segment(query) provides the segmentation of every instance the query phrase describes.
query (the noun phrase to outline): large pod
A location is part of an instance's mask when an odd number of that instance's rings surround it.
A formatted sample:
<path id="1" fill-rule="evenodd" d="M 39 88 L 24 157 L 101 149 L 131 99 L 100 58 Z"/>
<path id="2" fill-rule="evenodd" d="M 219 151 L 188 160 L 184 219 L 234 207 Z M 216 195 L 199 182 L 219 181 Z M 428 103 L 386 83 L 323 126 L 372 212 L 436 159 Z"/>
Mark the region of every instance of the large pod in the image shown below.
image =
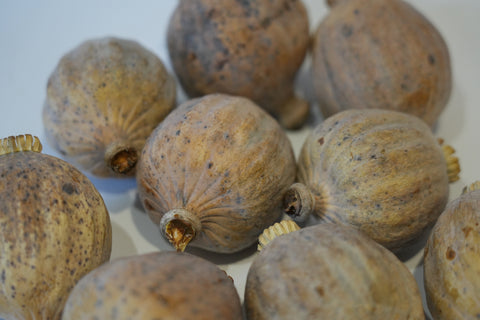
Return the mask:
<path id="1" fill-rule="evenodd" d="M 107 37 L 88 40 L 82 43 L 63 56 L 48 80 L 47 95 L 43 111 L 43 121 L 47 137 L 53 147 L 81 169 L 97 176 L 109 176 L 121 177 L 134 175 L 137 161 L 146 139 L 160 121 L 174 108 L 176 95 L 174 78 L 168 73 L 161 60 L 153 53 L 134 41 L 117 38 Z"/>
<path id="2" fill-rule="evenodd" d="M 171 252 L 165 251 L 119 258 L 111 261 L 94 270 L 79 281 L 69 296 L 61 320 L 104 319 L 116 320 L 149 319 L 175 320 L 180 319 L 215 320 L 242 320 L 242 305 L 232 279 L 216 265 L 199 257 L 185 253 Z"/>
<path id="3" fill-rule="evenodd" d="M 424 319 L 423 307 L 417 284 L 413 276 L 403 263 L 392 253 L 372 240 L 360 231 L 344 225 L 321 224 L 307 227 L 273 238 L 256 256 L 248 272 L 246 284 L 244 304 L 248 320 L 261 320 L 360 319 L 382 320 L 387 319 L 409 320 Z"/>
<path id="4" fill-rule="evenodd" d="M 446 106 L 450 96 L 452 84 L 452 72 L 448 47 L 438 30 L 428 19 L 404 0 L 328 0 L 331 10 L 318 26 L 313 37 L 312 64 L 312 73 L 314 89 L 321 109 L 326 117 L 342 110 L 353 108 L 382 108 L 406 112 L 420 117 L 432 127 Z"/>
<path id="5" fill-rule="evenodd" d="M 282 217 L 282 197 L 295 178 L 295 160 L 291 144 L 286 134 L 274 119 L 249 99 L 221 94 L 213 94 L 185 102 L 172 112 L 155 130 L 147 141 L 138 166 L 137 180 L 140 199 L 153 222 L 159 226 L 162 233 L 179 250 L 183 250 L 188 243 L 211 251 L 229 253 L 241 250 L 253 244 L 263 229 Z"/>
<path id="6" fill-rule="evenodd" d="M 457 158 L 449 153 L 454 151 L 448 146 L 441 146 L 428 126 L 421 119 L 409 114 L 389 110 L 369 109 L 357 110 L 351 109 L 333 115 L 317 126 L 306 139 L 298 159 L 298 183 L 292 186 L 285 198 L 285 211 L 299 220 L 312 213 L 323 222 L 332 222 L 349 224 L 363 231 L 381 244 L 391 249 L 398 249 L 416 240 L 425 230 L 433 225 L 447 203 L 449 194 L 449 180 L 456 180 L 459 169 Z"/>
<path id="7" fill-rule="evenodd" d="M 32 320 L 43 319 L 58 320 L 68 295 L 78 280 L 91 270 L 109 260 L 112 242 L 112 232 L 109 216 L 102 197 L 91 182 L 78 170 L 68 163 L 58 158 L 41 153 L 41 145 L 38 140 L 30 135 L 7 138 L 0 142 L 0 173 L 2 181 L 0 187 L 0 318 Z"/>
<path id="8" fill-rule="evenodd" d="M 168 30 L 168 47 L 173 67 L 185 92 L 192 98 L 213 93 L 223 93 L 248 97 L 277 118 L 282 125 L 288 128 L 295 128 L 302 125 L 308 116 L 309 108 L 307 101 L 295 96 L 294 87 L 295 77 L 306 55 L 309 42 L 309 22 L 307 12 L 302 0 L 285 0 L 271 1 L 267 0 L 247 1 L 225 0 L 191 0 L 179 2 L 171 17 Z"/>
<path id="9" fill-rule="evenodd" d="M 424 255 L 424 281 L 428 307 L 435 320 L 452 319 L 477 319 L 480 313 L 480 182 L 477 182 L 470 187 L 465 189 L 462 195 L 450 202 L 434 226 L 426 245 Z"/>

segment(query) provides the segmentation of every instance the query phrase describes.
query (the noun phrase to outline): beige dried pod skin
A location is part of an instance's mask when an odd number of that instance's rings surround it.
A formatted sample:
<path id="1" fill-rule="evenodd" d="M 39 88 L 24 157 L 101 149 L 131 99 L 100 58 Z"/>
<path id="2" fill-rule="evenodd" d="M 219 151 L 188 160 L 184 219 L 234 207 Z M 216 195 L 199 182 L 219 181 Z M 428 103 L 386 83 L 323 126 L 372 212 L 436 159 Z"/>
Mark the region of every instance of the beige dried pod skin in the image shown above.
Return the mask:
<path id="1" fill-rule="evenodd" d="M 271 1 L 267 0 L 249 1 L 221 0 L 192 0 L 179 2 L 170 19 L 167 35 L 169 52 L 173 67 L 181 85 L 188 96 L 192 98 L 214 93 L 222 93 L 247 97 L 269 112 L 286 128 L 294 129 L 302 126 L 309 114 L 309 105 L 306 100 L 296 95 L 294 85 L 296 75 L 305 58 L 309 43 L 309 20 L 305 6 L 301 0 L 287 0 Z"/>
<path id="2" fill-rule="evenodd" d="M 118 258 L 94 270 L 79 281 L 68 298 L 63 315 L 61 320 L 98 319 L 127 320 L 136 319 L 159 319 L 166 320 L 187 319 L 210 320 L 242 320 L 242 305 L 232 279 L 225 272 L 212 262 L 187 253 L 164 251 Z"/>
<path id="3" fill-rule="evenodd" d="M 146 139 L 158 123 L 174 108 L 176 99 L 176 85 L 173 77 L 168 72 L 160 59 L 152 52 L 135 41 L 111 37 L 91 39 L 83 42 L 63 56 L 48 80 L 47 95 L 43 111 L 43 122 L 49 143 L 71 162 L 83 170 L 101 177 L 128 177 L 134 175 L 137 161 Z"/>
<path id="4" fill-rule="evenodd" d="M 480 180 L 465 187 L 462 194 L 450 202 L 438 219 L 431 232 L 424 251 L 424 283 L 428 308 L 434 319 L 438 320 L 471 319 L 477 318 L 480 313 L 480 281 L 479 277 L 480 269 Z"/>
<path id="5" fill-rule="evenodd" d="M 452 154 L 453 148 L 440 144 L 428 125 L 418 117 L 405 113 L 390 110 L 374 109 L 350 109 L 333 115 L 315 127 L 303 144 L 297 164 L 298 170 L 297 181 L 286 193 L 284 199 L 285 212 L 297 222 L 331 222 L 351 225 L 361 230 L 378 242 L 388 248 L 394 250 L 402 249 L 420 238 L 427 229 L 431 228 L 447 204 L 449 193 L 449 182 L 457 180 L 460 169 L 457 158 Z M 313 220 L 306 220 L 313 213 Z"/>
<path id="6" fill-rule="evenodd" d="M 405 112 L 420 117 L 432 128 L 447 105 L 451 93 L 452 81 L 452 71 L 448 46 L 437 28 L 421 13 L 412 5 L 402 0 L 329 0 L 330 11 L 319 24 L 313 34 L 311 74 L 314 90 L 319 106 L 325 117 L 347 109 L 380 108 Z"/>
<path id="7" fill-rule="evenodd" d="M 2 179 L 0 186 L 0 318 L 33 320 L 42 319 L 59 320 L 67 296 L 78 280 L 91 270 L 108 261 L 111 253 L 112 233 L 108 211 L 100 194 L 86 176 L 70 164 L 58 158 L 41 153 L 42 146 L 38 138 L 28 134 L 2 139 L 0 145 L 0 175 Z"/>
<path id="8" fill-rule="evenodd" d="M 219 253 L 234 253 L 255 244 L 259 235 L 264 229 L 280 219 L 282 215 L 282 196 L 294 181 L 296 168 L 292 145 L 285 132 L 274 118 L 247 98 L 222 94 L 212 94 L 199 98 L 190 100 L 177 107 L 154 131 L 147 141 L 138 165 L 137 180 L 139 197 L 152 222 L 159 226 L 161 234 L 179 251 L 184 251 L 187 245 Z"/>
<path id="9" fill-rule="evenodd" d="M 327 223 L 307 227 L 276 237 L 257 254 L 248 271 L 245 289 L 244 306 L 248 320 L 274 320 L 347 319 L 368 319 L 377 320 L 392 319 L 425 319 L 420 293 L 415 279 L 406 266 L 391 252 L 368 237 L 358 230 L 348 226 Z"/>

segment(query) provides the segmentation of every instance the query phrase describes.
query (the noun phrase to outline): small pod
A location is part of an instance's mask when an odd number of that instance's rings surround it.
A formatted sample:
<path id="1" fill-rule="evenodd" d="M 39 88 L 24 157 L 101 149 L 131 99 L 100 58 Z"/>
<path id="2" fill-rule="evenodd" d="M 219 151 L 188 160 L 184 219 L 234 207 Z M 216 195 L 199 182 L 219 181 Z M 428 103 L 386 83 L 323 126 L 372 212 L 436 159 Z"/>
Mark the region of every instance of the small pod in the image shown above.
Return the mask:
<path id="1" fill-rule="evenodd" d="M 447 104 L 450 96 L 452 84 L 452 74 L 449 51 L 446 43 L 437 29 L 430 21 L 410 4 L 402 0 L 329 0 L 330 11 L 318 26 L 313 36 L 311 72 L 315 94 L 325 118 L 345 109 L 356 108 L 382 108 L 405 112 L 418 116 L 429 125 L 433 126 Z"/>
<path id="2" fill-rule="evenodd" d="M 62 320 L 95 319 L 125 320 L 136 319 L 154 319 L 171 320 L 182 319 L 215 320 L 242 320 L 242 305 L 232 279 L 216 265 L 199 257 L 186 253 L 164 251 L 121 258 L 116 259 L 97 268 L 81 279 L 69 295 L 62 318 Z"/>
<path id="3" fill-rule="evenodd" d="M 456 181 L 460 170 L 457 158 L 453 154 L 453 148 L 441 145 L 425 122 L 413 115 L 389 110 L 371 109 L 356 110 L 351 109 L 333 115 L 317 126 L 306 139 L 300 153 L 298 161 L 298 182 L 291 187 L 284 198 L 285 212 L 298 221 L 304 221 L 313 212 L 320 222 L 331 222 L 348 224 L 362 230 L 376 241 L 392 250 L 400 249 L 418 239 L 427 229 L 433 225 L 447 203 L 449 194 L 449 181 Z"/>
<path id="4" fill-rule="evenodd" d="M 286 128 L 292 129 L 302 126 L 309 113 L 309 105 L 305 100 L 296 96 L 294 90 L 294 83 L 296 75 L 305 58 L 309 42 L 309 22 L 306 8 L 301 0 L 280 0 L 276 1 L 262 0 L 255 1 L 217 0 L 190 0 L 179 2 L 170 19 L 168 30 L 168 48 L 174 70 L 185 92 L 192 98 L 214 93 L 223 93 L 248 97 L 272 115 Z"/>
<path id="5" fill-rule="evenodd" d="M 0 141 L 0 174 L 2 181 L 0 185 L 0 319 L 44 319 L 59 320 L 67 296 L 78 280 L 91 270 L 109 260 L 112 242 L 112 232 L 109 216 L 102 197 L 91 182 L 78 170 L 68 163 L 58 158 L 41 153 L 42 146 L 38 138 L 30 135 L 22 135 L 15 137 L 9 137 Z"/>
<path id="6" fill-rule="evenodd" d="M 162 234 L 179 250 L 184 250 L 187 244 L 220 253 L 230 253 L 241 250 L 253 244 L 262 230 L 276 221 L 282 216 L 282 197 L 295 178 L 295 160 L 290 140 L 277 122 L 267 113 L 247 98 L 218 94 L 213 94 L 185 102 L 173 111 L 155 130 L 147 141 L 139 162 L 137 176 L 139 197 L 152 221 L 159 226 Z"/>
<path id="7" fill-rule="evenodd" d="M 43 122 L 49 143 L 58 151 L 81 169 L 96 176 L 107 177 L 122 177 L 135 175 L 135 167 L 144 144 L 152 130 L 175 106 L 176 92 L 174 78 L 169 74 L 159 58 L 135 41 L 110 37 L 87 40 L 63 56 L 48 80 L 47 95 L 43 110 Z"/>
<path id="8" fill-rule="evenodd" d="M 247 274 L 244 303 L 247 319 L 252 320 L 362 319 L 382 320 L 387 319 L 424 319 L 422 302 L 416 281 L 408 269 L 394 254 L 371 239 L 358 230 L 347 226 L 327 223 L 307 227 L 272 238 L 256 256 Z M 281 229 L 290 229 L 291 221 Z M 287 221 L 281 221 L 282 226 Z"/>
<path id="9" fill-rule="evenodd" d="M 480 312 L 480 180 L 465 189 L 463 194 L 448 204 L 433 228 L 424 251 L 424 282 L 428 307 L 435 320 L 452 319 L 478 319 Z"/>

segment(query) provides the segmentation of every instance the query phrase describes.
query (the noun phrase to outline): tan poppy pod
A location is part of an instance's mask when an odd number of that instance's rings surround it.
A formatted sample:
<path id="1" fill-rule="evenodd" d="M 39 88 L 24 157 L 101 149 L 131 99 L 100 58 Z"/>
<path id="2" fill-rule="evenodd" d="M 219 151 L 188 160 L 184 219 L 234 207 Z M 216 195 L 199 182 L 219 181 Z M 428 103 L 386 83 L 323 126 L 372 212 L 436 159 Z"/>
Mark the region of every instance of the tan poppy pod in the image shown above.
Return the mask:
<path id="1" fill-rule="evenodd" d="M 185 253 L 163 251 L 115 259 L 97 268 L 84 277 L 75 287 L 68 298 L 63 315 L 61 320 L 96 319 L 155 319 L 242 320 L 242 305 L 232 279 L 216 265 L 199 257 Z"/>
<path id="2" fill-rule="evenodd" d="M 453 148 L 441 145 L 425 122 L 412 115 L 391 110 L 369 109 L 357 110 L 351 109 L 333 115 L 317 126 L 306 139 L 298 158 L 298 183 L 294 184 L 286 194 L 284 207 L 287 213 L 299 221 L 306 220 L 311 213 L 315 217 L 311 222 L 331 222 L 351 225 L 361 230 L 381 244 L 392 250 L 401 248 L 418 239 L 427 229 L 433 225 L 447 203 L 449 194 L 449 181 L 456 181 L 460 170 L 457 158 L 452 154 Z"/>
<path id="3" fill-rule="evenodd" d="M 313 36 L 312 63 L 312 76 L 314 89 L 320 108 L 326 117 L 345 109 L 372 108 L 384 108 L 413 114 L 423 119 L 428 125 L 433 126 L 447 104 L 450 96 L 452 84 L 452 73 L 448 48 L 442 36 L 432 23 L 411 5 L 401 0 L 333 0 L 327 1 L 330 6 L 330 12 L 319 24 Z"/>
<path id="4" fill-rule="evenodd" d="M 463 194 L 449 203 L 433 228 L 424 251 L 424 282 L 428 307 L 434 319 L 476 319 L 480 313 L 480 281 L 479 277 L 480 269 L 480 182 L 478 181 L 470 186 L 465 188 Z"/>
<path id="5" fill-rule="evenodd" d="M 290 140 L 277 122 L 266 112 L 247 98 L 230 96 L 222 94 L 213 94 L 185 102 L 172 112 L 155 130 L 147 141 L 138 165 L 137 180 L 140 199 L 152 221 L 159 226 L 161 233 L 178 250 L 182 251 L 188 245 L 222 253 L 233 253 L 253 245 L 262 231 L 282 216 L 282 196 L 295 179 L 295 160 Z"/>
<path id="6" fill-rule="evenodd" d="M 0 174 L 2 180 L 0 190 L 0 318 L 33 320 L 40 319 L 59 320 L 67 296 L 78 280 L 91 270 L 109 260 L 112 242 L 112 232 L 108 213 L 102 198 L 91 182 L 78 170 L 67 162 L 52 156 L 41 153 L 42 147 L 39 139 L 28 134 L 0 140 Z"/>
<path id="7" fill-rule="evenodd" d="M 147 138 L 156 125 L 174 108 L 176 92 L 174 79 L 167 71 L 159 58 L 138 43 L 130 40 L 108 37 L 88 40 L 73 49 L 63 56 L 48 80 L 47 95 L 43 111 L 43 121 L 49 143 L 58 151 L 81 169 L 98 176 L 132 176 L 140 153 Z"/>
<path id="8" fill-rule="evenodd" d="M 305 121 L 309 111 L 308 103 L 294 94 L 294 83 L 296 74 L 306 56 L 309 40 L 309 23 L 306 8 L 301 0 L 281 0 L 277 1 L 192 0 L 179 2 L 170 19 L 168 30 L 168 48 L 173 67 L 185 92 L 191 98 L 213 93 L 223 93 L 248 97 L 275 117 L 283 126 L 290 129 L 300 127 Z"/>
<path id="9" fill-rule="evenodd" d="M 270 239 L 254 259 L 248 271 L 245 289 L 244 305 L 248 320 L 263 320 L 358 319 L 424 319 L 422 300 L 414 277 L 402 262 L 391 252 L 374 241 L 358 230 L 348 226 L 327 223 L 306 227 L 302 229 L 291 228 L 292 222 L 283 221 L 274 229 L 284 229 L 286 232 Z"/>

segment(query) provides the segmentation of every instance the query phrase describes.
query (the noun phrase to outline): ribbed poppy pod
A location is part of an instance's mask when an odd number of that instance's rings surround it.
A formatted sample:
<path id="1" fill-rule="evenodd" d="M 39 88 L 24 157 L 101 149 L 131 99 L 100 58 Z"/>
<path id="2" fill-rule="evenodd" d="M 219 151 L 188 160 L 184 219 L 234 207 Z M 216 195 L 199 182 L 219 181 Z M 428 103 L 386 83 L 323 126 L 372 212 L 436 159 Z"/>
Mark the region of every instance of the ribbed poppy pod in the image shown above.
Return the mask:
<path id="1" fill-rule="evenodd" d="M 213 263 L 199 257 L 186 253 L 163 251 L 114 259 L 94 270 L 81 279 L 69 295 L 62 318 L 62 320 L 95 319 L 163 319 L 167 320 L 184 319 L 223 320 L 242 320 L 242 305 L 232 279 L 221 269 Z"/>
<path id="2" fill-rule="evenodd" d="M 311 213 L 312 222 L 331 222 L 351 225 L 361 230 L 381 244 L 392 250 L 400 249 L 419 239 L 424 232 L 433 225 L 447 204 L 449 193 L 449 182 L 457 180 L 460 169 L 458 160 L 453 153 L 454 149 L 447 145 L 442 145 L 423 120 L 410 114 L 390 110 L 372 109 L 351 109 L 333 115 L 315 127 L 304 142 L 298 160 L 298 181 L 287 191 L 284 201 L 285 212 L 298 221 L 306 220 Z"/>
<path id="3" fill-rule="evenodd" d="M 175 80 L 167 71 L 162 62 L 155 54 L 135 41 L 110 37 L 86 40 L 65 54 L 60 60 L 48 80 L 46 101 L 43 110 L 43 122 L 49 143 L 69 161 L 82 170 L 101 177 L 130 177 L 134 175 L 137 161 L 146 139 L 159 122 L 174 108 L 176 97 Z"/>
<path id="4" fill-rule="evenodd" d="M 480 314 L 480 280 L 478 276 L 480 272 L 480 182 L 478 181 L 465 188 L 462 194 L 450 202 L 438 219 L 431 232 L 424 251 L 424 283 L 428 307 L 434 319 L 473 319 Z"/>
<path id="5" fill-rule="evenodd" d="M 68 294 L 78 280 L 91 270 L 109 260 L 111 252 L 112 233 L 109 215 L 101 195 L 87 177 L 70 164 L 56 157 L 41 153 L 42 146 L 38 138 L 27 134 L 0 140 L 0 175 L 2 180 L 0 190 L 0 319 L 24 319 L 28 320 L 43 319 L 59 320 Z"/>
<path id="6" fill-rule="evenodd" d="M 307 53 L 310 38 L 308 14 L 302 0 L 256 1 L 212 0 L 179 1 L 170 19 L 167 34 L 168 48 L 173 68 L 185 92 L 192 98 L 214 93 L 222 93 L 247 97 L 269 112 L 286 128 L 291 129 L 301 127 L 308 117 L 309 107 L 307 101 L 295 94 L 295 79 Z"/>
<path id="7" fill-rule="evenodd" d="M 429 19 L 404 0 L 329 0 L 330 11 L 318 25 L 313 36 L 311 73 L 315 95 L 321 110 L 326 117 L 347 109 L 379 108 L 399 111 L 412 114 L 424 120 L 430 127 L 434 125 L 449 101 L 452 84 L 452 74 L 449 50 L 447 44 L 438 30 Z"/>
<path id="8" fill-rule="evenodd" d="M 422 300 L 415 279 L 406 266 L 391 252 L 371 239 L 360 231 L 349 226 L 329 223 L 310 226 L 300 229 L 292 227 L 292 221 L 283 220 L 277 225 L 269 227 L 262 236 L 268 242 L 263 242 L 261 250 L 254 259 L 248 271 L 245 290 L 244 304 L 247 320 L 334 319 L 424 319 Z"/>
<path id="9" fill-rule="evenodd" d="M 153 132 L 146 144 L 139 162 L 137 176 L 139 198 L 150 218 L 159 227 L 162 234 L 178 250 L 184 250 L 187 244 L 220 253 L 233 253 L 253 245 L 264 228 L 278 220 L 282 214 L 282 197 L 295 178 L 295 160 L 290 140 L 277 122 L 266 112 L 247 98 L 220 94 L 213 94 L 185 102 L 174 110 Z"/>

